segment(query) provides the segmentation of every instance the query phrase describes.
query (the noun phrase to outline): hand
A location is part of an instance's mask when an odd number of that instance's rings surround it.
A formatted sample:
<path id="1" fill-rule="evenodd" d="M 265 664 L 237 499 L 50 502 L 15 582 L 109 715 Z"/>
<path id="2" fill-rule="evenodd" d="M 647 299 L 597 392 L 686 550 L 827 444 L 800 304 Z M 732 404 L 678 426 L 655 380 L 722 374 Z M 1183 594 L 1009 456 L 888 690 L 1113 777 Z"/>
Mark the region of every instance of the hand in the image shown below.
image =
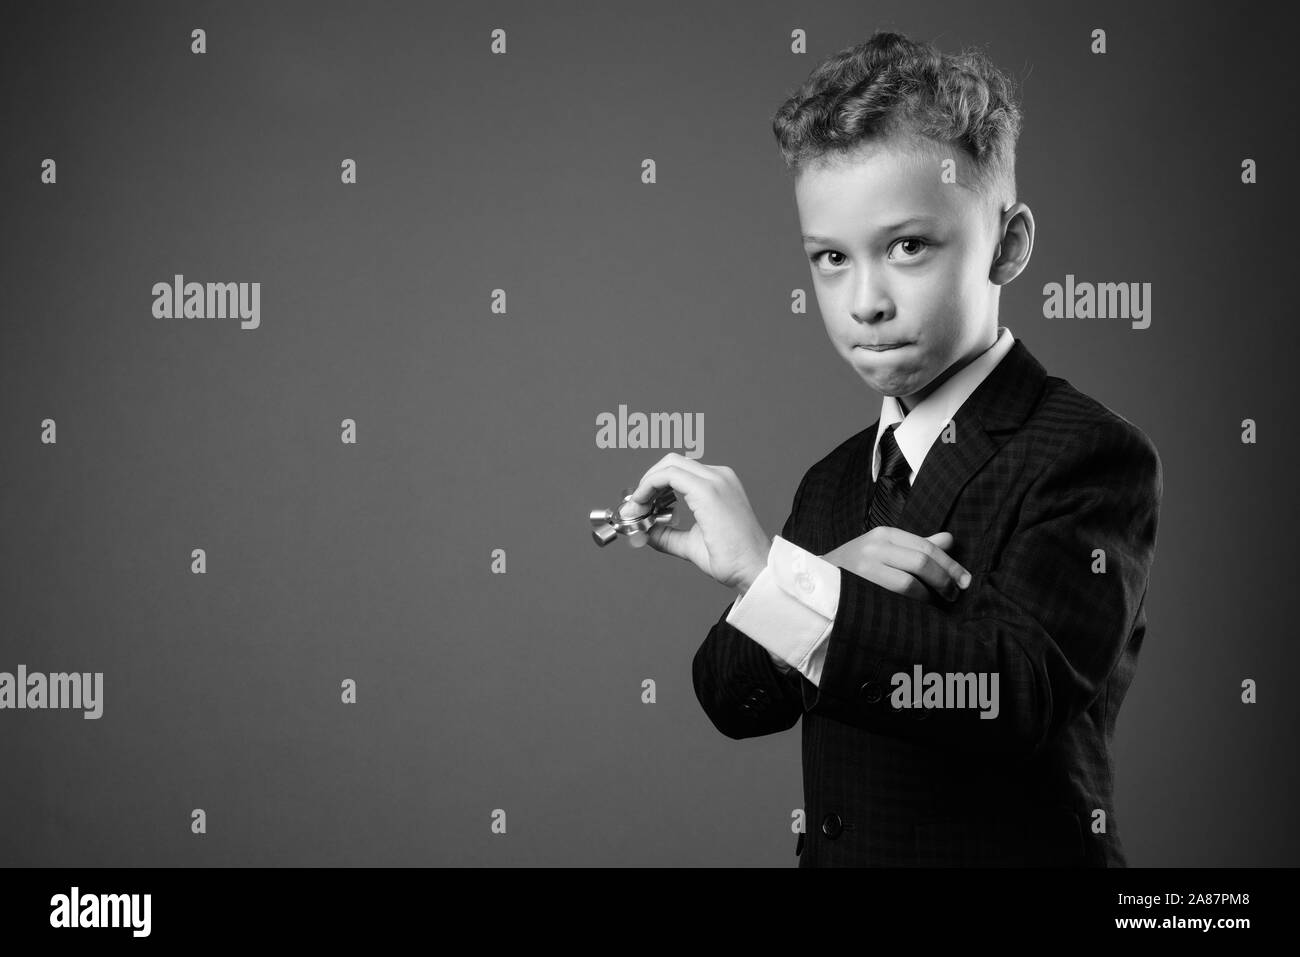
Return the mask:
<path id="1" fill-rule="evenodd" d="M 652 527 L 646 534 L 648 543 L 654 549 L 690 561 L 721 584 L 746 590 L 765 567 L 772 541 L 759 524 L 736 473 L 727 466 L 710 466 L 671 452 L 645 473 L 631 497 L 637 503 L 646 504 L 663 489 L 671 487 L 693 514 L 696 525 L 685 531 L 662 525 Z"/>
<path id="2" fill-rule="evenodd" d="M 950 532 L 940 532 L 925 538 L 890 526 L 878 526 L 822 556 L 828 561 L 900 595 L 918 600 L 929 600 L 930 594 L 926 586 L 951 601 L 958 597 L 962 588 L 960 580 L 968 571 L 945 553 L 955 542 Z"/>

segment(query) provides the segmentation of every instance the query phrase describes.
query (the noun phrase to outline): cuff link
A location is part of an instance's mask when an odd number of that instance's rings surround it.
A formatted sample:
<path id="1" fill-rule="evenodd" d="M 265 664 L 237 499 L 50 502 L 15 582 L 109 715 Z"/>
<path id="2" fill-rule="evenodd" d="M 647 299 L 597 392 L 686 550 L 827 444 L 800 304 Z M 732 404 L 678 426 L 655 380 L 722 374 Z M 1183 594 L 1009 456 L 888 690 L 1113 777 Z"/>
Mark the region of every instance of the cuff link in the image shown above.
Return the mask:
<path id="1" fill-rule="evenodd" d="M 668 525 L 675 528 L 675 509 L 676 497 L 673 488 L 662 489 L 647 505 L 629 501 L 636 489 L 623 489 L 623 498 L 619 505 L 611 509 L 597 509 L 590 513 L 592 536 L 598 546 L 604 547 L 620 535 L 625 537 L 630 547 L 637 548 L 647 544 L 646 532 L 651 528 L 658 525 Z"/>

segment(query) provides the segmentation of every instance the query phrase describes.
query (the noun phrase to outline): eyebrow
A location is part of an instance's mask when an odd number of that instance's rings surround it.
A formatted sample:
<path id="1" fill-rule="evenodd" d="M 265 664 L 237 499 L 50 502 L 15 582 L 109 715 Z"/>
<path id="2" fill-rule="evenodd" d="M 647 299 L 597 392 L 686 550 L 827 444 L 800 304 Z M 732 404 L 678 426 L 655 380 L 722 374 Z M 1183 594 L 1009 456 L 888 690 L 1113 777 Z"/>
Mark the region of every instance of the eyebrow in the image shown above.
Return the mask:
<path id="1" fill-rule="evenodd" d="M 896 223 L 884 226 L 877 231 L 877 235 L 890 233 L 911 225 L 920 225 L 931 226 L 938 225 L 940 221 L 937 217 L 925 215 L 909 217 Z M 833 244 L 837 241 L 828 238 L 812 235 L 805 235 L 801 238 L 806 242 L 812 242 L 828 244 Z"/>

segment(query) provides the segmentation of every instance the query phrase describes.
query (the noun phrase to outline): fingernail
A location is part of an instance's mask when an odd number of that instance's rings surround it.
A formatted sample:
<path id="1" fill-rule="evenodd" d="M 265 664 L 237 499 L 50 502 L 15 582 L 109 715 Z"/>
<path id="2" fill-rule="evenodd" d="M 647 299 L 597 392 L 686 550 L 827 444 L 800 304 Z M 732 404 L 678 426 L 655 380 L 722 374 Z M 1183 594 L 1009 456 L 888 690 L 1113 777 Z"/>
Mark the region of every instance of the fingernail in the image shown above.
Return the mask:
<path id="1" fill-rule="evenodd" d="M 971 581 L 971 575 L 967 572 L 961 576 L 959 583 L 960 587 L 964 589 L 970 585 Z"/>

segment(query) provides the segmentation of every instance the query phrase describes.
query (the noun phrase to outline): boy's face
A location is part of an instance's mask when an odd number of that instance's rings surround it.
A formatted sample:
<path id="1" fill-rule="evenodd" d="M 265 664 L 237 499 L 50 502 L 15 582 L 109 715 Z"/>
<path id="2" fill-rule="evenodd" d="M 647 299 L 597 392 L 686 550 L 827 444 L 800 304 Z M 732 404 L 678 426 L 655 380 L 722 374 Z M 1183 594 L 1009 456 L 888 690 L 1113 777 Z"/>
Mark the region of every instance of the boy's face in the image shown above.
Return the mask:
<path id="1" fill-rule="evenodd" d="M 958 177 L 966 155 L 931 144 L 909 145 L 895 139 L 870 144 L 855 154 L 802 170 L 795 181 L 796 203 L 820 311 L 832 344 L 863 380 L 878 393 L 907 398 L 907 411 L 956 370 L 993 344 L 997 335 L 997 285 L 989 281 L 1001 234 L 1001 216 L 973 190 L 941 181 L 942 160 L 950 156 L 958 161 Z M 904 344 L 879 352 L 867 347 L 894 343 Z"/>

